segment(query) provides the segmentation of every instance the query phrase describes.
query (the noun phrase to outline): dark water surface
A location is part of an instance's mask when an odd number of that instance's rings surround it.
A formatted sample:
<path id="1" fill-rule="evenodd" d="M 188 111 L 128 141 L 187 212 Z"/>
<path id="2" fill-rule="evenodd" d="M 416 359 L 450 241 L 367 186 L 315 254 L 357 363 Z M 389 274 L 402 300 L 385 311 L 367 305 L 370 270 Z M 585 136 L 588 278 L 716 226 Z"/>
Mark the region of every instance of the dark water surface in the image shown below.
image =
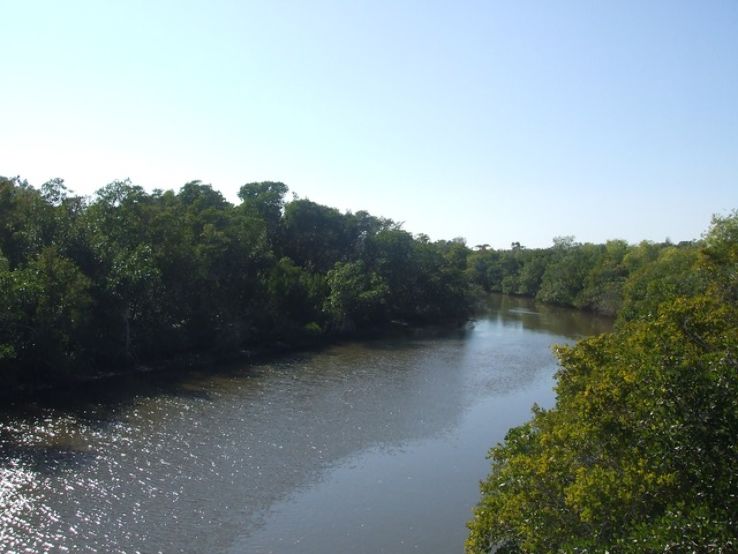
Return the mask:
<path id="1" fill-rule="evenodd" d="M 172 374 L 138 375 L 20 406 L 6 406 L 0 413 L 0 552 L 122 552 L 341 553 L 461 552 L 471 509 L 478 499 L 478 482 L 489 471 L 485 454 L 511 427 L 528 419 L 533 402 L 550 407 L 555 363 L 549 346 L 607 330 L 610 322 L 583 313 L 534 305 L 526 300 L 495 298 L 489 314 L 463 330 L 338 345 L 321 351 L 288 356 L 275 361 L 208 372 L 188 372 L 172 384 Z"/>

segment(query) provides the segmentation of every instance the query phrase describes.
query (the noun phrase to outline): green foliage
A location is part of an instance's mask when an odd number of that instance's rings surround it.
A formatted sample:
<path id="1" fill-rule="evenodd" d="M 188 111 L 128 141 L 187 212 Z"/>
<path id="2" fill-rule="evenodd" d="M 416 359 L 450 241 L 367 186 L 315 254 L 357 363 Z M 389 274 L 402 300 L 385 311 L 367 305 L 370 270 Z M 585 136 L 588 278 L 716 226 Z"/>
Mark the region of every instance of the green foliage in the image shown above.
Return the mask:
<path id="1" fill-rule="evenodd" d="M 263 311 L 259 326 L 263 330 L 268 330 L 268 334 L 287 340 L 291 337 L 298 337 L 305 333 L 311 336 L 316 336 L 322 333 L 321 325 L 323 321 L 322 304 L 326 295 L 325 275 L 311 272 L 298 266 L 289 258 L 283 257 L 270 269 L 266 282 L 266 295 L 269 302 Z"/>
<path id="2" fill-rule="evenodd" d="M 14 321 L 17 316 L 14 306 L 13 274 L 9 270 L 9 265 L 8 260 L 4 257 L 0 250 L 0 338 L 0 366 L 8 360 L 12 360 L 16 357 L 16 353 L 14 345 L 15 342 L 13 334 Z"/>
<path id="3" fill-rule="evenodd" d="M 44 200 L 39 193 L 25 182 L 18 179 L 7 179 L 0 177 L 0 249 L 13 269 L 40 252 L 43 247 L 50 245 L 55 231 L 55 222 L 53 207 Z"/>
<path id="4" fill-rule="evenodd" d="M 695 294 L 703 288 L 703 276 L 695 268 L 698 258 L 698 252 L 696 247 L 691 245 L 684 247 L 668 246 L 662 249 L 651 263 L 644 264 L 632 274 L 625 284 L 624 289 L 624 300 L 619 315 L 620 321 L 625 321 L 640 317 L 649 317 L 655 315 L 658 307 L 663 301 L 676 296 L 687 296 Z"/>
<path id="5" fill-rule="evenodd" d="M 384 323 L 387 317 L 386 302 L 389 292 L 389 288 L 383 278 L 375 272 L 369 272 L 362 261 L 354 262 L 337 262 L 333 269 L 328 272 L 326 281 L 330 291 L 326 299 L 325 308 L 332 318 L 335 325 L 341 330 L 350 330 L 360 326 L 369 326 Z"/>
<path id="6" fill-rule="evenodd" d="M 465 549 L 471 552 L 562 552 L 734 552 L 738 547 L 738 306 L 734 300 L 736 271 L 738 267 L 738 215 L 715 219 L 695 266 L 695 249 L 666 247 L 654 263 L 642 262 L 626 294 L 644 288 L 650 292 L 627 305 L 634 313 L 613 332 L 556 350 L 562 367 L 557 376 L 557 403 L 550 411 L 535 409 L 532 421 L 509 432 L 504 442 L 491 450 L 492 472 L 482 484 L 482 499 L 475 511 Z M 700 286 L 678 285 L 689 277 Z M 612 259 L 625 259 L 619 253 Z"/>
<path id="7" fill-rule="evenodd" d="M 470 253 L 465 273 L 471 285 L 485 292 L 498 292 L 532 297 L 541 302 L 579 308 L 610 316 L 619 315 L 620 320 L 629 320 L 656 307 L 662 299 L 678 293 L 685 294 L 699 290 L 700 275 L 692 269 L 697 259 L 698 243 L 683 243 L 676 246 L 669 243 L 657 244 L 644 242 L 634 247 L 621 240 L 612 240 L 600 245 L 576 243 L 572 236 L 554 238 L 554 247 L 546 249 L 527 249 L 516 243 L 508 250 L 492 250 L 486 246 Z"/>
<path id="8" fill-rule="evenodd" d="M 374 217 L 365 212 L 346 213 L 305 200 L 285 201 L 287 186 L 277 182 L 248 183 L 240 189 L 241 204 L 233 206 L 209 185 L 196 180 L 185 184 L 178 192 L 156 190 L 151 194 L 127 180 L 110 183 L 89 200 L 71 195 L 61 178 L 51 180 L 37 190 L 20 179 L 0 179 L 0 371 L 6 383 L 33 385 L 204 351 L 222 354 L 269 343 L 305 344 L 331 334 L 380 326 L 394 319 L 421 322 L 468 316 L 470 309 L 467 280 L 463 279 L 467 250 L 462 241 L 430 243 L 425 236 L 414 237 L 389 220 Z"/>
<path id="9" fill-rule="evenodd" d="M 714 216 L 712 222 L 712 226 L 705 238 L 705 246 L 701 252 L 703 259 L 703 265 L 708 268 L 712 276 L 713 286 L 719 288 L 718 293 L 727 301 L 733 302 L 738 300 L 738 257 L 738 211 L 733 211 L 731 215 L 726 217 Z"/>
<path id="10" fill-rule="evenodd" d="M 462 243 L 441 241 L 433 243 L 421 235 L 416 239 L 409 233 L 398 228 L 385 228 L 368 240 L 363 255 L 368 271 L 376 273 L 387 286 L 386 303 L 388 318 L 417 323 L 426 323 L 454 319 L 463 319 L 468 316 L 471 303 L 465 271 L 468 250 Z"/>
<path id="11" fill-rule="evenodd" d="M 248 183 L 241 187 L 238 195 L 242 202 L 242 209 L 250 211 L 263 220 L 267 230 L 268 239 L 272 245 L 276 246 L 280 240 L 280 225 L 285 202 L 284 197 L 288 191 L 288 187 L 283 182 L 266 182 Z"/>
<path id="12" fill-rule="evenodd" d="M 36 381 L 40 379 L 57 380 L 78 369 L 75 364 L 81 363 L 82 354 L 79 341 L 89 324 L 88 310 L 91 300 L 89 279 L 83 275 L 73 262 L 59 255 L 55 248 L 49 247 L 44 249 L 24 267 L 11 272 L 6 272 L 0 277 L 3 315 L 0 325 L 4 355 L 0 357 L 0 366 L 12 382 L 16 380 Z M 12 371 L 18 361 L 25 362 L 27 373 L 24 377 Z"/>
<path id="13" fill-rule="evenodd" d="M 623 262 L 624 258 L 628 251 L 628 243 L 621 240 L 610 240 L 592 257 L 589 269 L 584 281 L 584 287 L 578 294 L 574 302 L 575 306 L 609 315 L 615 315 L 622 304 L 623 298 L 623 288 L 628 274 Z"/>
<path id="14" fill-rule="evenodd" d="M 543 275 L 541 285 L 536 297 L 540 301 L 556 304 L 583 307 L 587 304 L 578 300 L 579 296 L 583 291 L 591 271 L 600 261 L 602 250 L 601 246 L 589 244 L 580 245 L 565 241 L 557 244 L 552 262 L 548 265 Z"/>

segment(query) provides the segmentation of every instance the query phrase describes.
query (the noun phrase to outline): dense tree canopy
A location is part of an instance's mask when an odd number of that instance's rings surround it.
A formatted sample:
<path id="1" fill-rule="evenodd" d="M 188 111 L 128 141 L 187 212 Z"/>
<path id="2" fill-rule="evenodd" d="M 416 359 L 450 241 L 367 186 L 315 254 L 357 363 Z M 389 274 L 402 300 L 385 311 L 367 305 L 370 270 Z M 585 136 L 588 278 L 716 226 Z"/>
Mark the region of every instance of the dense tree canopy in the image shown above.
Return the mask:
<path id="1" fill-rule="evenodd" d="M 692 270 L 696 259 L 699 246 L 696 242 L 687 242 L 676 245 L 667 242 L 659 244 L 644 242 L 634 246 L 620 240 L 612 240 L 603 244 L 577 243 L 572 236 L 554 238 L 554 246 L 546 249 L 527 249 L 515 242 L 508 251 L 489 249 L 486 244 L 469 254 L 466 272 L 470 283 L 485 292 L 498 292 L 532 297 L 542 302 L 574 307 L 613 316 L 617 314 L 622 319 L 629 319 L 634 313 L 643 309 L 642 302 L 658 303 L 658 298 L 671 294 L 677 289 L 687 292 L 697 286 L 698 274 Z"/>
<path id="2" fill-rule="evenodd" d="M 628 253 L 620 244 L 606 265 L 631 265 L 632 276 L 624 285 L 627 312 L 613 333 L 580 341 L 576 346 L 557 349 L 561 365 L 557 378 L 557 403 L 552 410 L 535 409 L 532 421 L 509 432 L 504 442 L 491 450 L 492 472 L 482 485 L 482 499 L 470 524 L 467 552 L 714 552 L 735 552 L 738 548 L 738 290 L 738 213 L 715 220 L 699 249 L 665 246 L 657 252 L 647 243 Z"/>
<path id="3" fill-rule="evenodd" d="M 232 205 L 218 191 L 199 181 L 187 182 L 178 192 L 156 190 L 150 193 L 128 181 L 116 181 L 100 189 L 91 200 L 72 195 L 61 179 L 54 179 L 36 189 L 19 179 L 0 178 L 0 371 L 8 385 L 41 385 L 205 351 L 222 354 L 274 343 L 303 344 L 333 335 L 382 327 L 395 320 L 418 323 L 466 319 L 471 311 L 471 297 L 463 275 L 468 249 L 462 244 L 434 243 L 401 230 L 395 223 L 363 212 L 347 213 L 303 199 L 286 200 L 287 186 L 278 182 L 247 183 L 239 191 L 239 205 Z"/>

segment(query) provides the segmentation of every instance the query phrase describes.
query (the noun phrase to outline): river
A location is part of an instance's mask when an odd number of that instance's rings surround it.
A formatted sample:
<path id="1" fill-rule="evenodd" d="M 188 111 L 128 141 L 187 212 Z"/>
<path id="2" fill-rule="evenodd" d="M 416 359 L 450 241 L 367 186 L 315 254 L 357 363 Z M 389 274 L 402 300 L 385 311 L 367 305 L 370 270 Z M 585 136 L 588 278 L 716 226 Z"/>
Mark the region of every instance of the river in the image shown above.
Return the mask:
<path id="1" fill-rule="evenodd" d="M 487 449 L 504 438 L 507 429 L 528 419 L 531 405 L 552 406 L 555 363 L 550 346 L 608 330 L 610 321 L 577 311 L 535 305 L 525 299 L 493 297 L 488 314 L 460 330 L 408 332 L 405 336 L 339 344 L 318 351 L 293 354 L 263 362 L 181 373 L 139 374 L 52 395 L 23 405 L 4 406 L 0 412 L 0 552 L 203 553 L 461 553 L 472 508 L 479 498 L 478 483 L 488 472 Z"/>

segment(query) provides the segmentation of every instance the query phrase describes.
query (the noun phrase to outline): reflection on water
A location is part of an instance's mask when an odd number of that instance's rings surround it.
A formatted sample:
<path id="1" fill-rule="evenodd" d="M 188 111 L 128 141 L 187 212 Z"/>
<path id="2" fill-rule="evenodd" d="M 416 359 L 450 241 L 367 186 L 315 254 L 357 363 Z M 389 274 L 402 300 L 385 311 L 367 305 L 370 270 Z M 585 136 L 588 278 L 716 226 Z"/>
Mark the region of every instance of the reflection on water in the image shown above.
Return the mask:
<path id="1" fill-rule="evenodd" d="M 559 335 L 571 339 L 577 339 L 606 332 L 612 328 L 612 318 L 556 306 L 534 303 L 528 298 L 499 295 L 495 294 L 490 296 L 487 304 L 490 314 L 494 314 L 498 322 L 503 325 L 518 325 L 530 331 L 539 331 Z"/>
<path id="2" fill-rule="evenodd" d="M 136 375 L 77 391 L 56 394 L 27 406 L 8 407 L 0 416 L 0 551 L 138 552 L 411 552 L 461 552 L 465 532 L 464 524 L 477 497 L 477 482 L 487 472 L 486 449 L 503 438 L 507 428 L 528 418 L 531 403 L 550 404 L 554 363 L 549 345 L 607 329 L 608 322 L 575 312 L 541 307 L 519 299 L 494 298 L 488 317 L 461 331 L 343 344 L 266 363 L 181 375 Z"/>

